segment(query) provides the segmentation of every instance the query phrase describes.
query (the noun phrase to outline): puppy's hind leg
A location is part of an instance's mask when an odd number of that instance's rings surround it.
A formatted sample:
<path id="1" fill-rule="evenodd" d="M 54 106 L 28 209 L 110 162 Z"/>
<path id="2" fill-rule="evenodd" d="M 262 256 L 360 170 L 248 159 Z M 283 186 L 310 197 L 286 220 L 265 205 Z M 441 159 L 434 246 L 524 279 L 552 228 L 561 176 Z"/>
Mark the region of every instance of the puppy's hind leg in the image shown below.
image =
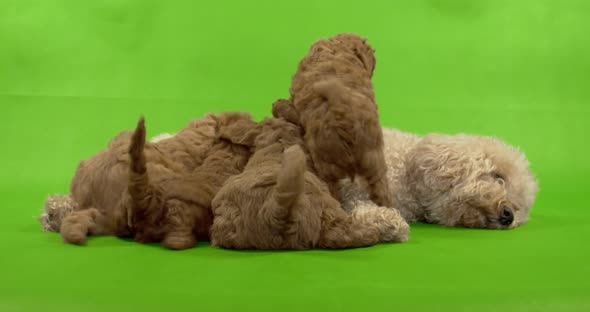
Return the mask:
<path id="1" fill-rule="evenodd" d="M 371 246 L 377 244 L 380 240 L 379 229 L 372 225 L 364 223 L 358 223 L 350 216 L 347 217 L 330 221 L 329 224 L 323 224 L 323 226 L 327 227 L 322 233 L 318 245 L 319 248 L 337 249 L 348 248 L 353 248 Z"/>
<path id="2" fill-rule="evenodd" d="M 372 205 L 362 205 L 354 210 L 352 214 L 352 217 L 355 223 L 377 228 L 379 232 L 379 242 L 400 242 L 407 241 L 408 239 L 410 227 L 397 210 L 392 208 L 380 207 Z"/>
<path id="3" fill-rule="evenodd" d="M 167 222 L 166 226 L 169 231 L 165 235 L 162 241 L 162 245 L 168 249 L 181 250 L 191 248 L 195 246 L 197 242 L 194 232 L 194 227 L 195 221 L 193 215 L 187 212 L 193 207 L 188 207 L 186 203 L 178 200 L 169 200 L 167 203 L 166 218 Z"/>
<path id="4" fill-rule="evenodd" d="M 86 243 L 88 235 L 94 235 L 107 234 L 107 229 L 104 216 L 95 208 L 91 208 L 86 210 L 76 211 L 71 213 L 64 218 L 61 225 L 60 231 L 62 238 L 66 243 L 77 244 L 81 245 Z"/>
<path id="5" fill-rule="evenodd" d="M 381 242 L 400 242 L 408 240 L 409 227 L 397 210 L 383 207 L 373 207 L 356 208 L 353 213 L 345 218 L 335 219 L 330 222 L 330 227 L 324 231 L 320 241 L 319 247 L 324 248 L 351 248 L 371 246 Z"/>
<path id="6" fill-rule="evenodd" d="M 162 243 L 163 246 L 169 249 L 176 250 L 182 250 L 191 248 L 195 246 L 197 242 L 195 237 L 191 229 L 184 228 L 180 228 L 166 234 Z"/>
<path id="7" fill-rule="evenodd" d="M 367 180 L 369 189 L 370 199 L 378 205 L 386 207 L 393 207 L 394 203 L 393 196 L 393 191 L 390 187 L 387 177 L 387 167 L 384 154 L 380 149 L 363 154 L 360 174 Z"/>

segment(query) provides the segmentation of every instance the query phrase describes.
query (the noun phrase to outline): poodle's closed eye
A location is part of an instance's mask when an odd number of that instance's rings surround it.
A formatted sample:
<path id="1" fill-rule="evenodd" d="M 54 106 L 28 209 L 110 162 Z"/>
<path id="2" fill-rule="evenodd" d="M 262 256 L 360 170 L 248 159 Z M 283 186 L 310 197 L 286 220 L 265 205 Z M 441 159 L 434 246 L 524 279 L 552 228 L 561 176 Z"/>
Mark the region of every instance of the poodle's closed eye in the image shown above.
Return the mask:
<path id="1" fill-rule="evenodd" d="M 493 176 L 494 180 L 499 184 L 503 186 L 504 185 L 506 181 L 504 176 L 499 173 L 494 173 Z"/>

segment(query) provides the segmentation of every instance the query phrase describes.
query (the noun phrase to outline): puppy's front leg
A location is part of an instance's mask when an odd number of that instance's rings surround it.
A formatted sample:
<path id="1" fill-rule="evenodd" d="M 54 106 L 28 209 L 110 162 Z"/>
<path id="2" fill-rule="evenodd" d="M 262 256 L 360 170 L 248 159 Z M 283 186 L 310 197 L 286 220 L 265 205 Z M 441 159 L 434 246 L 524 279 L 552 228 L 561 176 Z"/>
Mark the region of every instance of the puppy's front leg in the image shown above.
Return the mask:
<path id="1" fill-rule="evenodd" d="M 106 234 L 107 230 L 104 217 L 96 208 L 91 208 L 79 211 L 75 211 L 66 216 L 62 222 L 60 232 L 63 240 L 67 243 L 78 244 L 82 244 L 86 243 L 88 235 L 91 234 L 95 235 Z"/>
<path id="2" fill-rule="evenodd" d="M 164 247 L 175 250 L 181 250 L 191 248 L 195 246 L 197 241 L 191 229 L 179 229 L 172 232 L 167 233 L 162 243 Z"/>

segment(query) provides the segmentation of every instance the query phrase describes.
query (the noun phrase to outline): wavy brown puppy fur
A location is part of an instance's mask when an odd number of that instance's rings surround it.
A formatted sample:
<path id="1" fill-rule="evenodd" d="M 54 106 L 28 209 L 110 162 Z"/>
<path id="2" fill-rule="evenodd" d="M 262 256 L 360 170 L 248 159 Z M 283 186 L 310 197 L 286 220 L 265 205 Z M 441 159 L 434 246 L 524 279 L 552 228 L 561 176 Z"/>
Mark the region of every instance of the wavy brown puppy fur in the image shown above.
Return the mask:
<path id="1" fill-rule="evenodd" d="M 293 78 L 290 91 L 292 103 L 296 113 L 286 118 L 293 122 L 298 121 L 305 131 L 305 144 L 308 149 L 318 176 L 326 182 L 334 196 L 338 197 L 337 185 L 341 179 L 358 175 L 367 180 L 369 192 L 372 200 L 380 205 L 390 207 L 394 204 L 386 176 L 386 167 L 383 152 L 383 139 L 371 79 L 375 66 L 374 50 L 367 44 L 365 39 L 353 34 L 340 34 L 328 39 L 322 39 L 314 43 L 307 54 L 301 61 L 297 71 Z"/>
<path id="2" fill-rule="evenodd" d="M 150 173 L 146 165 L 144 149 L 146 132 L 143 119 L 141 119 L 134 134 L 129 148 L 130 158 L 130 182 L 128 187 L 130 200 L 126 206 L 131 231 L 134 235 L 136 241 L 144 243 L 155 242 L 162 242 L 163 246 L 172 249 L 184 249 L 193 247 L 198 239 L 203 240 L 208 240 L 210 227 L 212 223 L 211 202 L 214 196 L 228 178 L 241 172 L 250 156 L 249 148 L 223 140 L 213 146 L 202 164 L 191 173 L 156 175 Z"/>
<path id="3" fill-rule="evenodd" d="M 129 178 L 129 161 L 128 150 L 132 132 L 124 131 L 111 141 L 108 148 L 81 162 L 71 183 L 70 201 L 75 204 L 75 211 L 61 219 L 60 229 L 63 239 L 67 242 L 79 244 L 85 243 L 87 235 L 121 235 L 123 230 L 118 225 L 127 223 L 126 215 L 120 209 L 124 204 Z M 192 171 L 202 164 L 207 154 L 219 139 L 219 130 L 230 125 L 238 125 L 244 122 L 253 122 L 249 114 L 228 112 L 219 114 L 208 114 L 204 118 L 192 121 L 183 129 L 173 137 L 154 143 L 146 143 L 144 149 L 147 165 L 150 171 L 157 175 L 180 175 Z"/>
<path id="4" fill-rule="evenodd" d="M 379 242 L 397 242 L 407 240 L 409 227 L 396 210 L 382 207 L 373 207 L 348 214 L 343 210 L 338 201 L 331 196 L 326 184 L 322 181 L 307 168 L 306 157 L 301 147 L 303 141 L 300 127 L 281 119 L 268 118 L 249 129 L 240 129 L 243 136 L 239 143 L 255 146 L 254 153 L 242 173 L 229 178 L 213 200 L 212 207 L 214 215 L 214 222 L 211 228 L 211 241 L 213 246 L 238 249 L 299 249 L 322 248 L 349 248 L 373 245 Z"/>

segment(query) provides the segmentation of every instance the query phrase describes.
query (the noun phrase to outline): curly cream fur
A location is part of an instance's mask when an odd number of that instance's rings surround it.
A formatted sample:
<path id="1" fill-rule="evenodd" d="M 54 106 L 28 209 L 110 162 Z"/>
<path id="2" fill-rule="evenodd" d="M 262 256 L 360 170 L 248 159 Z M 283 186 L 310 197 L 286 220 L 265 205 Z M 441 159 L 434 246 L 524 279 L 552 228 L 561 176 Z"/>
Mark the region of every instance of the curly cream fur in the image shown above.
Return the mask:
<path id="1" fill-rule="evenodd" d="M 421 221 L 451 226 L 503 229 L 513 228 L 526 222 L 538 188 L 536 181 L 525 156 L 522 152 L 497 138 L 462 134 L 452 135 L 432 134 L 422 137 L 392 129 L 384 129 L 385 154 L 388 171 L 387 177 L 394 197 L 394 205 L 408 222 Z M 345 209 L 350 210 L 362 209 L 376 206 L 370 200 L 358 182 L 343 181 L 340 186 Z M 513 221 L 504 225 L 500 221 L 504 208 L 510 210 L 513 215 Z"/>

